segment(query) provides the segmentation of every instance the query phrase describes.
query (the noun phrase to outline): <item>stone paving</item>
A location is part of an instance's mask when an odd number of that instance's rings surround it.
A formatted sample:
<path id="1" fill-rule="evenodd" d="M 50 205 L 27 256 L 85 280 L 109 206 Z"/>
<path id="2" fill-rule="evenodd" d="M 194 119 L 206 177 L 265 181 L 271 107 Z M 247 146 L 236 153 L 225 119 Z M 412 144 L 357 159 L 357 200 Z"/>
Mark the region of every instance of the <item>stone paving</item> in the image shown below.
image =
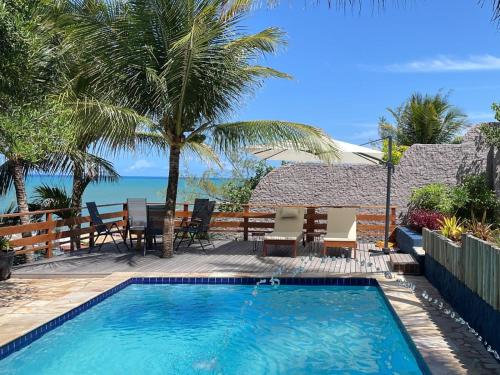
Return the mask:
<path id="1" fill-rule="evenodd" d="M 416 284 L 418 293 L 413 294 L 410 290 L 397 285 L 396 278 L 386 279 L 383 274 L 373 275 L 379 282 L 384 292 L 433 374 L 500 374 L 500 365 L 486 351 L 476 338 L 459 324 L 446 317 L 443 313 L 420 297 L 421 291 L 425 290 L 433 297 L 441 298 L 437 292 L 424 277 L 407 277 L 408 280 Z M 65 277 L 36 279 L 16 278 L 0 283 L 0 346 L 20 336 L 75 307 L 131 277 L 170 277 L 168 273 L 133 273 L 117 272 L 105 277 L 81 278 L 69 278 Z M 193 277 L 270 277 L 270 274 L 261 274 L 229 273 L 192 273 L 186 274 L 176 273 L 171 276 L 180 277 L 186 276 Z M 332 275 L 322 273 L 301 274 L 301 277 L 327 277 Z"/>

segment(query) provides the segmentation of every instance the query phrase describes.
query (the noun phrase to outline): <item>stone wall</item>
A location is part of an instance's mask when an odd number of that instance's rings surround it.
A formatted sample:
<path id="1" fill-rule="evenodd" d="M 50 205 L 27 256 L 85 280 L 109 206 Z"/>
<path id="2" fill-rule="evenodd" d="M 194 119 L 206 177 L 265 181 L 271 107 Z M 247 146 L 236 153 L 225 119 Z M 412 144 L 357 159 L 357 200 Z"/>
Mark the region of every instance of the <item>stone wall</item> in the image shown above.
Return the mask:
<path id="1" fill-rule="evenodd" d="M 288 164 L 274 170 L 262 179 L 252 195 L 250 203 L 261 204 L 334 205 L 384 205 L 386 190 L 386 167 L 379 165 L 348 165 L 342 164 L 332 165 L 305 163 Z M 392 204 L 405 208 L 412 190 L 430 183 L 439 182 L 455 185 L 465 174 L 486 172 L 495 183 L 500 195 L 500 152 L 494 154 L 492 149 L 485 145 L 478 128 L 474 127 L 469 130 L 461 144 L 413 145 L 406 152 L 394 172 L 392 190 Z M 500 126 L 498 122 L 491 126 Z"/>

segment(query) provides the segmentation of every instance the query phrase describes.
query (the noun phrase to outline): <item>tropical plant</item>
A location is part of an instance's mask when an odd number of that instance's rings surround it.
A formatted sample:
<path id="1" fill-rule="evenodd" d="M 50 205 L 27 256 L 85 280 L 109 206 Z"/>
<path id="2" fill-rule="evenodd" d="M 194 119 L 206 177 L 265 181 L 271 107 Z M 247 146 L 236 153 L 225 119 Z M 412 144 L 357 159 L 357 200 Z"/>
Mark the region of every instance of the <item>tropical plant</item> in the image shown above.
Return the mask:
<path id="1" fill-rule="evenodd" d="M 429 144 L 452 143 L 455 138 L 466 125 L 466 115 L 449 103 L 448 95 L 443 95 L 439 93 L 433 96 L 415 93 L 404 103 L 396 109 L 387 108 L 395 120 L 395 125 L 388 123 L 384 117 L 379 122 L 379 132 L 381 136 L 393 135 L 396 145 L 410 146 L 414 144 Z"/>
<path id="2" fill-rule="evenodd" d="M 485 221 L 480 221 L 475 218 L 468 222 L 466 226 L 467 231 L 471 233 L 474 236 L 483 240 L 491 242 L 494 240 L 494 236 L 493 225 L 483 222 Z"/>
<path id="3" fill-rule="evenodd" d="M 51 210 L 71 208 L 72 206 L 71 198 L 64 187 L 54 187 L 44 184 L 42 184 L 34 189 L 32 205 L 38 210 Z M 63 219 L 76 216 L 76 212 L 73 210 L 66 210 L 62 211 L 58 211 L 53 213 Z"/>
<path id="4" fill-rule="evenodd" d="M 444 215 L 441 213 L 436 211 L 421 209 L 414 209 L 407 213 L 407 217 L 404 222 L 405 225 L 414 230 L 421 233 L 423 228 L 426 228 L 430 230 L 436 230 L 440 228 L 440 222 L 444 219 Z"/>
<path id="5" fill-rule="evenodd" d="M 53 213 L 62 219 L 67 219 L 75 217 L 79 214 L 79 210 L 69 208 L 74 208 L 72 197 L 66 190 L 64 187 L 54 187 L 44 184 L 43 184 L 34 188 L 34 198 L 31 204 L 33 210 L 56 210 L 63 209 Z M 71 238 L 71 249 L 80 248 L 80 236 L 76 235 Z M 69 225 L 69 229 L 75 229 L 79 227 L 79 225 Z"/>
<path id="6" fill-rule="evenodd" d="M 245 95 L 253 92 L 266 77 L 291 78 L 285 74 L 273 69 L 256 64 L 257 59 L 264 54 L 275 52 L 284 43 L 282 30 L 269 28 L 252 35 L 244 33 L 240 23 L 254 2 L 248 0 L 228 2 L 224 0 L 196 1 L 131 0 L 126 2 L 110 1 L 77 2 L 72 16 L 65 19 L 66 34 L 77 51 L 88 51 L 86 68 L 82 73 L 94 86 L 106 93 L 106 97 L 150 119 L 147 129 L 150 133 L 141 140 L 152 142 L 169 155 L 169 170 L 163 243 L 163 256 L 172 256 L 174 219 L 179 173 L 180 152 L 191 152 L 204 158 L 217 159 L 217 153 L 238 150 L 252 144 L 286 144 L 291 147 L 305 149 L 330 160 L 336 156 L 334 144 L 325 142 L 319 129 L 301 124 L 281 121 L 258 121 L 223 123 Z M 122 138 L 122 133 L 109 130 L 109 143 Z"/>
<path id="7" fill-rule="evenodd" d="M 55 117 L 57 110 L 57 103 L 48 97 L 55 92 L 60 76 L 59 72 L 62 68 L 60 43 L 48 27 L 43 14 L 51 7 L 48 2 L 39 0 L 25 1 L 0 1 L 0 44 L 2 52 L 0 58 L 0 153 L 5 158 L 0 168 L 0 194 L 4 194 L 14 185 L 19 211 L 29 211 L 24 178 L 30 172 L 37 170 L 49 172 L 61 167 L 62 159 L 50 156 L 64 149 L 68 128 Z M 25 215 L 21 217 L 21 223 L 28 223 L 29 217 Z"/>
<path id="8" fill-rule="evenodd" d="M 28 173 L 33 171 L 52 172 L 61 167 L 63 160 L 56 157 L 67 145 L 68 128 L 50 115 L 54 113 L 49 110 L 24 107 L 10 111 L 8 115 L 0 115 L 0 153 L 4 158 L 4 162 L 0 166 L 0 195 L 4 195 L 14 185 L 18 209 L 22 212 L 29 211 L 25 183 L 25 178 Z M 21 223 L 29 223 L 29 216 L 21 216 Z"/>
<path id="9" fill-rule="evenodd" d="M 266 176 L 269 172 L 273 170 L 273 167 L 267 165 L 262 161 L 257 163 L 254 168 L 253 175 L 243 179 L 234 179 L 222 185 L 221 190 L 223 201 L 218 207 L 220 211 L 224 211 L 235 212 L 242 211 L 243 205 L 249 202 L 253 191 L 257 186 L 261 179 Z"/>
<path id="10" fill-rule="evenodd" d="M 409 146 L 399 145 L 393 143 L 392 150 L 392 164 L 395 165 L 399 164 L 400 161 L 403 156 L 404 152 L 409 148 Z M 382 142 L 382 149 L 383 155 L 382 159 L 385 161 L 389 161 L 388 139 L 384 139 Z"/>
<path id="11" fill-rule="evenodd" d="M 2 216 L 4 217 L 0 217 L 0 227 L 10 226 L 17 225 L 20 223 L 19 216 Z M 12 202 L 2 211 L 2 215 L 8 215 L 13 214 L 17 212 L 17 208 L 15 203 L 13 202 Z"/>
<path id="12" fill-rule="evenodd" d="M 493 237 L 492 242 L 498 247 L 500 247 L 500 228 L 498 228 L 494 230 L 493 229 L 492 236 Z"/>
<path id="13" fill-rule="evenodd" d="M 0 251 L 8 251 L 10 249 L 9 242 L 8 238 L 4 237 L 5 236 L 0 236 Z"/>
<path id="14" fill-rule="evenodd" d="M 461 236 L 466 232 L 465 228 L 460 220 L 455 216 L 445 217 L 440 221 L 440 230 L 441 234 L 453 241 L 457 242 L 461 241 Z"/>

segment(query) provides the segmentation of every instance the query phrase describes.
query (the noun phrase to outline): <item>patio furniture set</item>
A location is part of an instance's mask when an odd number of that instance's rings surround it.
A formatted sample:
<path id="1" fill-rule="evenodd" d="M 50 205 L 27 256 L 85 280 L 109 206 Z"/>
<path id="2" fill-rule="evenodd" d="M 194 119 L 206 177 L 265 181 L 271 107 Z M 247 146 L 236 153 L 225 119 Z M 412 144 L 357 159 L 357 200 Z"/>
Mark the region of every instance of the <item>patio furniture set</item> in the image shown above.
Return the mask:
<path id="1" fill-rule="evenodd" d="M 163 234 L 165 211 L 165 205 L 148 205 L 145 198 L 128 198 L 127 202 L 128 216 L 127 225 L 123 234 L 115 222 L 109 228 L 103 221 L 94 202 L 88 202 L 87 207 L 97 233 L 97 238 L 104 234 L 104 238 L 99 246 L 99 250 L 107 237 L 111 236 L 115 246 L 120 250 L 113 236 L 113 233 L 121 233 L 126 246 L 127 234 L 132 248 L 134 236 L 136 241 L 136 249 L 142 249 L 144 256 L 153 243 L 156 244 L 156 237 Z M 319 233 L 303 233 L 305 209 L 301 207 L 279 207 L 276 212 L 274 229 L 271 233 L 259 232 L 254 232 L 254 240 L 261 239 L 263 256 L 267 256 L 269 246 L 291 246 L 293 258 L 297 256 L 297 247 L 301 241 L 305 246 L 305 235 L 315 235 Z M 357 242 L 356 235 L 356 207 L 330 207 L 327 212 L 326 233 L 323 237 L 323 244 L 322 255 L 326 256 L 329 248 L 341 248 L 350 249 L 355 259 Z M 206 244 L 214 246 L 209 235 L 209 227 L 215 207 L 215 202 L 208 199 L 196 199 L 192 213 L 190 217 L 183 217 L 179 225 L 175 229 L 175 251 L 177 251 L 182 243 L 187 241 L 187 248 L 197 241 L 204 252 Z M 254 251 L 257 251 L 256 241 L 254 241 Z M 115 231 L 111 230 L 116 227 Z"/>
<path id="2" fill-rule="evenodd" d="M 136 242 L 136 249 L 143 249 L 143 255 L 146 255 L 147 250 L 151 248 L 153 243 L 156 244 L 156 237 L 162 235 L 165 215 L 165 205 L 148 205 L 145 198 L 127 198 L 128 219 L 125 231 L 121 231 L 115 222 L 109 227 L 104 223 L 100 215 L 95 202 L 87 202 L 87 207 L 97 234 L 95 241 L 103 234 L 104 237 L 98 248 L 100 250 L 107 237 L 110 236 L 116 247 L 120 251 L 119 247 L 113 236 L 114 233 L 120 233 L 128 250 L 127 240 L 127 236 L 132 248 L 134 238 Z M 181 244 L 186 241 L 188 242 L 187 247 L 190 247 L 196 240 L 204 252 L 206 244 L 214 246 L 208 234 L 209 225 L 215 208 L 215 202 L 207 199 L 196 199 L 194 205 L 193 211 L 190 217 L 184 217 L 178 226 L 175 227 L 175 251 L 177 251 Z"/>

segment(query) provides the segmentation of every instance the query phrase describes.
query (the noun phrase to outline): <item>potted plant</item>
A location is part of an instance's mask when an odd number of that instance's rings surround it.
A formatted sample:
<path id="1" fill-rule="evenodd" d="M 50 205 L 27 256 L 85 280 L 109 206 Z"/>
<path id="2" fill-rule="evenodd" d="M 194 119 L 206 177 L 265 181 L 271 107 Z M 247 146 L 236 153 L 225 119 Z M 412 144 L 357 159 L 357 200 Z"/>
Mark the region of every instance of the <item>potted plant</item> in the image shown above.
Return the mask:
<path id="1" fill-rule="evenodd" d="M 10 248 L 8 238 L 0 236 L 0 280 L 6 280 L 10 278 L 11 274 L 11 268 L 13 263 L 15 251 Z"/>

